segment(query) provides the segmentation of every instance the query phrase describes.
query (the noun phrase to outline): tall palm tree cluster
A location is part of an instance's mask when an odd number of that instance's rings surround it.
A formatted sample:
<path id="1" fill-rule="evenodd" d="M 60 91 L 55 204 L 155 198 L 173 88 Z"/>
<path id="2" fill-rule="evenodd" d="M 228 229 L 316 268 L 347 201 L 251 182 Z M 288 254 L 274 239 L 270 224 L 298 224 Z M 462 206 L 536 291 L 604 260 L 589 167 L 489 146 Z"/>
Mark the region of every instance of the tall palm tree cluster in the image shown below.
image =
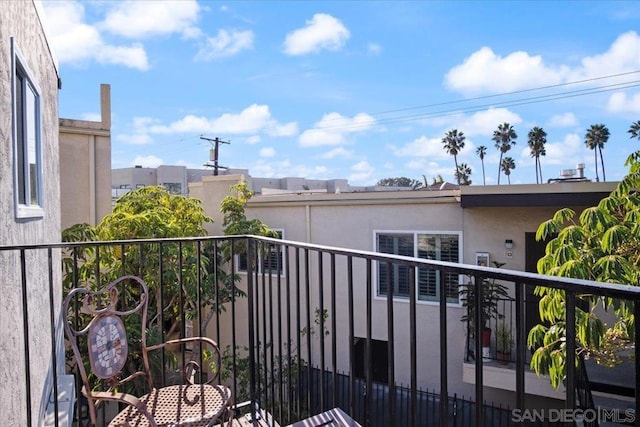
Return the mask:
<path id="1" fill-rule="evenodd" d="M 500 154 L 498 166 L 498 186 L 503 172 L 510 184 L 511 171 L 516 168 L 515 159 L 506 155 L 516 143 L 517 134 L 513 126 L 506 122 L 499 125 L 493 133 L 492 140 Z M 455 170 L 454 174 L 459 185 L 471 185 L 471 178 L 472 169 L 465 163 L 458 164 L 458 156 L 465 146 L 466 137 L 463 132 L 453 129 L 446 133 L 442 140 L 443 145 L 448 154 L 454 156 Z M 609 129 L 603 124 L 593 124 L 586 132 L 584 142 L 587 148 L 594 150 L 596 181 L 599 181 L 598 157 L 600 159 L 603 181 L 606 181 L 605 170 L 602 151 L 610 136 Z M 535 160 L 536 183 L 543 183 L 542 171 L 540 157 L 546 155 L 547 134 L 542 127 L 535 126 L 528 133 L 528 144 L 530 155 Z M 484 160 L 487 154 L 487 146 L 481 145 L 476 148 L 475 153 L 480 159 L 482 166 L 483 185 L 486 185 L 486 180 Z M 631 125 L 628 131 L 631 139 L 640 139 L 640 119 Z"/>

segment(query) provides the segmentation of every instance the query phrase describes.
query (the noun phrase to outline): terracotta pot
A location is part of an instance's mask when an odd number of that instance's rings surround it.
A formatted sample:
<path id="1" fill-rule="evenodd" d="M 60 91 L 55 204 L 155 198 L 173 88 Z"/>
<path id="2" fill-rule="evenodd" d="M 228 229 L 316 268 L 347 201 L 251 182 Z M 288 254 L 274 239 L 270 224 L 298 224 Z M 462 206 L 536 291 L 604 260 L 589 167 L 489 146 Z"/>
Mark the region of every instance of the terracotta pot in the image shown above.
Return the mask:
<path id="1" fill-rule="evenodd" d="M 507 365 L 510 361 L 510 353 L 505 353 L 498 351 L 496 353 L 496 357 L 499 363 L 505 365 Z"/>

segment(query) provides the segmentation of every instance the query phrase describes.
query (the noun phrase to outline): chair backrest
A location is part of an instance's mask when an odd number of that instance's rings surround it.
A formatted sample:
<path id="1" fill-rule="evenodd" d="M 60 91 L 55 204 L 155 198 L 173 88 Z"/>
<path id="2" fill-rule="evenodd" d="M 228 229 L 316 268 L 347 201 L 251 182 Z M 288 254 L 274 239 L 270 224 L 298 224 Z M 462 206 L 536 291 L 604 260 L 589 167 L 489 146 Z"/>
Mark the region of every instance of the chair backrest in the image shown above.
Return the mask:
<path id="1" fill-rule="evenodd" d="M 95 413 L 95 403 L 92 398 L 91 391 L 107 391 L 119 387 L 135 378 L 144 377 L 151 388 L 152 384 L 146 347 L 146 335 L 148 288 L 143 280 L 135 276 L 123 276 L 97 290 L 78 288 L 71 290 L 64 300 L 63 309 L 66 317 L 64 324 L 69 346 L 73 352 L 75 364 L 83 382 L 84 392 L 88 399 L 91 411 Z M 127 363 L 130 349 L 140 343 L 140 357 L 135 364 Z M 135 366 L 135 372 L 124 372 L 132 366 Z M 127 337 L 127 332 L 131 332 L 131 337 Z M 90 369 L 91 375 L 86 371 Z"/>

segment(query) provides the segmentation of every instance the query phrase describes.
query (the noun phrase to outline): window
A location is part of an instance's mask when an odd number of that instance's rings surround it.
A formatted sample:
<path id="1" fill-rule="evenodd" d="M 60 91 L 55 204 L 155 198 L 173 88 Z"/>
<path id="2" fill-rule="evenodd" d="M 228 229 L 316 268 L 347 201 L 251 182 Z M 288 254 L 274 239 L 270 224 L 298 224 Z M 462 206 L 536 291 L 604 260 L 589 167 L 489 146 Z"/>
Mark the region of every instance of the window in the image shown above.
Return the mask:
<path id="1" fill-rule="evenodd" d="M 14 178 L 16 213 L 17 218 L 42 217 L 44 213 L 42 208 L 43 202 L 42 192 L 41 131 L 41 106 L 40 91 L 34 79 L 17 47 L 13 37 L 11 41 L 12 55 L 12 71 L 13 83 L 12 87 L 13 103 Z"/>
<path id="2" fill-rule="evenodd" d="M 262 245 L 258 244 L 258 249 L 265 249 L 259 253 L 258 272 L 262 273 L 262 272 L 282 275 L 284 270 L 284 248 L 282 245 L 270 244 L 266 244 Z M 247 272 L 247 257 L 246 253 L 237 255 L 237 270 L 241 272 Z M 273 230 L 277 235 L 277 239 L 283 239 L 284 230 Z"/>
<path id="3" fill-rule="evenodd" d="M 164 187 L 169 193 L 178 195 L 182 194 L 182 187 L 181 183 L 164 183 L 163 185 Z"/>
<path id="4" fill-rule="evenodd" d="M 378 232 L 376 236 L 376 251 L 384 253 L 450 262 L 459 262 L 461 258 L 460 233 L 439 233 L 419 232 L 415 233 L 393 232 Z M 459 282 L 458 274 L 441 272 L 434 269 L 419 268 L 416 272 L 415 281 L 418 300 L 427 301 L 439 301 L 441 284 L 445 285 L 447 302 L 455 303 L 459 302 L 458 292 Z M 379 262 L 377 273 L 377 296 L 384 297 L 387 293 L 387 287 L 390 282 L 394 298 L 408 298 L 410 293 L 410 271 L 408 267 L 400 264 Z"/>

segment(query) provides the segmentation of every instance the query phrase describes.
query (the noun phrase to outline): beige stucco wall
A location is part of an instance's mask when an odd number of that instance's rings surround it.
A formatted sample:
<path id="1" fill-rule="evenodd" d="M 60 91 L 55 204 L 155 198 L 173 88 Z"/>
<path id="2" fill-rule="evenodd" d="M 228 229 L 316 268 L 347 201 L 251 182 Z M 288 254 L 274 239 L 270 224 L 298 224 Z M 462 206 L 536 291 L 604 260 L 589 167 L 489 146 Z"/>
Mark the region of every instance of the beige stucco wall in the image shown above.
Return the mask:
<path id="1" fill-rule="evenodd" d="M 63 230 L 73 225 L 80 223 L 96 224 L 111 211 L 111 144 L 110 85 L 102 84 L 100 92 L 101 116 L 101 122 L 69 119 L 60 119 L 60 133 L 59 140 L 60 164 L 61 224 Z"/>
<path id="2" fill-rule="evenodd" d="M 261 219 L 271 228 L 284 230 L 284 239 L 361 250 L 374 251 L 374 232 L 386 230 L 462 232 L 462 262 L 474 265 L 476 252 L 488 252 L 492 261 L 505 262 L 504 268 L 521 271 L 525 269 L 525 232 L 535 232 L 540 223 L 550 218 L 559 207 L 495 207 L 461 208 L 458 191 L 318 194 L 303 192 L 298 194 L 254 196 L 247 206 L 247 217 Z M 436 390 L 440 388 L 439 360 L 440 356 L 439 333 L 439 307 L 434 304 L 419 302 L 417 310 L 418 385 Z M 474 385 L 463 380 L 463 367 L 466 325 L 461 322 L 462 308 L 451 304 L 447 310 L 448 362 L 448 392 L 473 397 Z M 338 370 L 348 371 L 348 316 L 345 260 L 338 257 L 336 269 L 337 332 Z M 409 383 L 409 304 L 398 300 L 394 305 L 395 373 L 397 382 Z M 190 195 L 201 199 L 208 214 L 219 218 L 219 204 L 231 185 L 241 178 L 212 177 L 190 186 Z M 366 337 L 366 276 L 364 263 L 356 261 L 354 265 L 354 296 L 355 336 Z M 387 340 L 387 302 L 375 297 L 372 303 L 373 339 Z M 277 288 L 281 285 L 283 325 L 286 325 L 287 313 L 295 313 L 295 303 L 285 302 L 285 278 L 272 277 L 274 296 L 267 295 L 266 307 L 272 307 L 277 320 Z M 485 399 L 513 406 L 515 402 L 515 393 L 497 388 L 485 387 Z M 310 265 L 312 311 L 319 304 L 317 257 L 312 253 Z M 572 190 L 575 186 L 556 187 L 541 185 L 531 189 L 510 187 L 483 189 L 490 192 L 515 191 L 547 192 Z M 248 326 L 242 320 L 247 319 L 246 301 L 238 305 L 238 342 L 245 346 Z M 330 267 L 328 256 L 324 261 L 324 307 L 330 309 Z M 228 310 L 221 322 L 222 332 L 220 340 L 223 347 L 232 343 Z M 319 340 L 313 338 L 312 364 L 319 364 Z M 592 189 L 597 192 L 613 188 L 613 184 L 582 187 L 578 191 Z M 514 245 L 510 258 L 505 248 L 505 239 L 513 239 Z M 208 231 L 215 235 L 221 234 L 220 221 Z M 246 275 L 241 273 L 240 287 L 246 290 Z M 549 388 L 547 396 L 563 397 Z M 330 363 L 330 350 L 327 344 L 325 359 Z M 528 401 L 540 402 L 541 397 L 529 396 Z M 293 269 L 295 255 L 292 251 L 290 257 Z M 261 308 L 256 314 L 262 319 Z M 295 336 L 295 324 L 290 331 Z M 573 207 L 579 212 L 583 208 Z M 306 298 L 303 290 L 302 301 Z"/>
<path id="3" fill-rule="evenodd" d="M 60 204 L 58 145 L 58 81 L 57 66 L 43 29 L 41 4 L 28 1 L 3 2 L 0 11 L 0 245 L 13 245 L 56 242 L 60 240 Z M 2 251 L 0 255 L 0 322 L 2 334 L 0 341 L 0 388 L 2 395 L 0 406 L 2 425 L 13 426 L 26 425 L 27 412 L 32 413 L 34 424 L 42 415 L 50 388 L 45 382 L 51 378 L 51 355 L 47 255 L 46 251 L 26 251 L 27 285 L 26 289 L 30 352 L 30 378 L 25 376 L 23 312 L 20 260 L 15 251 L 9 253 Z M 42 217 L 23 220 L 16 220 L 14 201 L 12 114 L 10 37 L 14 37 L 24 59 L 39 87 L 42 117 L 42 150 L 44 213 Z M 52 268 L 54 297 L 58 305 L 60 300 L 60 268 Z M 26 408 L 26 380 L 31 384 L 32 407 Z M 60 266 L 59 252 L 53 250 L 53 266 Z"/>

